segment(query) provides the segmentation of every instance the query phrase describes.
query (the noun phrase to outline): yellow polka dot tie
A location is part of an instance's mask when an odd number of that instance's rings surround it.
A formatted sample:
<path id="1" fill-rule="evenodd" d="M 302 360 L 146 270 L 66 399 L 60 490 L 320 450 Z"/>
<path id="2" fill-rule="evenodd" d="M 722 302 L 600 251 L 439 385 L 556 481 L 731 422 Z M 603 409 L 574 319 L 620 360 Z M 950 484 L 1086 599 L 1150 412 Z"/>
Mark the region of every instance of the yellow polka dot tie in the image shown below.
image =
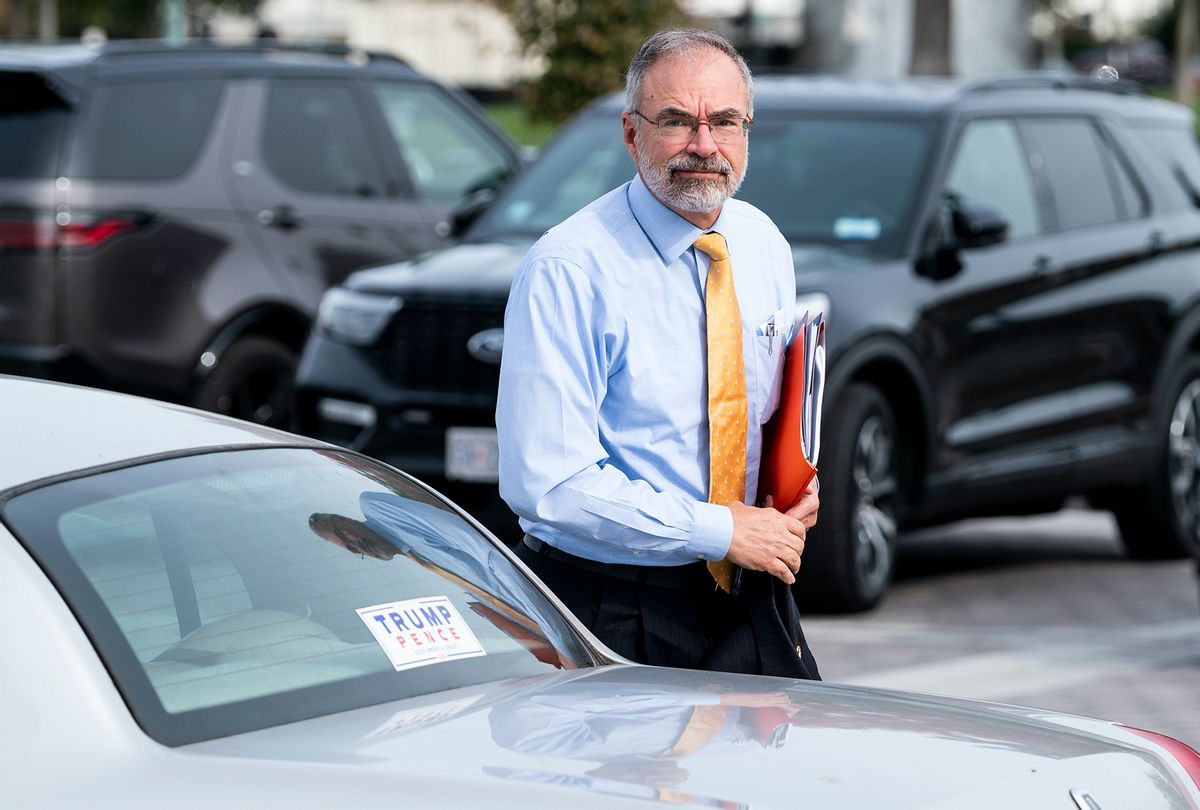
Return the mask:
<path id="1" fill-rule="evenodd" d="M 694 246 L 709 256 L 711 261 L 707 276 L 705 296 L 707 325 L 709 440 L 710 452 L 710 471 L 709 502 L 722 505 L 744 500 L 746 467 L 745 448 L 747 436 L 748 410 L 742 342 L 742 323 L 732 275 L 731 263 L 725 238 L 720 233 L 707 233 L 696 240 Z M 708 563 L 708 567 L 718 585 L 728 592 L 731 588 L 734 566 L 726 560 Z"/>

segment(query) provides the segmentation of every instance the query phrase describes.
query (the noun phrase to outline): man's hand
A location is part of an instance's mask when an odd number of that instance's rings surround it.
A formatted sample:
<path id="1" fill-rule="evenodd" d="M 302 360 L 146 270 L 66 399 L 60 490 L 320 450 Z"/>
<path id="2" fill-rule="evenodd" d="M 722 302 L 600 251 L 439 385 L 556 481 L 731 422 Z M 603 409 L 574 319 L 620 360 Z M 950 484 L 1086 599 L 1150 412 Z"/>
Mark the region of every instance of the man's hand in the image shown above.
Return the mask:
<path id="1" fill-rule="evenodd" d="M 733 516 L 733 535 L 726 559 L 735 564 L 750 570 L 765 571 L 790 585 L 795 582 L 795 574 L 799 569 L 807 529 L 801 519 L 780 512 L 769 505 L 761 508 L 735 502 L 727 505 Z"/>
<path id="2" fill-rule="evenodd" d="M 800 520 L 804 525 L 806 529 L 810 529 L 817 523 L 819 504 L 818 492 L 819 488 L 815 475 L 802 494 L 797 504 L 787 511 L 786 514 Z"/>

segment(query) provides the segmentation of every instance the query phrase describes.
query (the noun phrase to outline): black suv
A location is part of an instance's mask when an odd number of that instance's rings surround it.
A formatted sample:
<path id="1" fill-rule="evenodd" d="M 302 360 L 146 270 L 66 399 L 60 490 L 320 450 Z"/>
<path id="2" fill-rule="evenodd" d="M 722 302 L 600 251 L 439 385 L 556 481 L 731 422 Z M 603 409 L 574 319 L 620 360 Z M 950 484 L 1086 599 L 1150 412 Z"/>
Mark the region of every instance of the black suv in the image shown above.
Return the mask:
<path id="1" fill-rule="evenodd" d="M 984 515 L 1051 511 L 1078 493 L 1116 514 L 1129 554 L 1148 559 L 1200 551 L 1200 166 L 1190 110 L 1140 95 L 1125 84 L 1035 74 L 970 82 L 765 78 L 758 81 L 748 177 L 739 196 L 768 212 L 793 245 L 799 309 L 826 312 L 829 369 L 823 437 L 821 522 L 809 539 L 796 593 L 805 605 L 824 610 L 864 610 L 882 598 L 892 576 L 899 527 Z M 406 264 L 358 272 L 326 297 L 320 322 L 301 359 L 299 412 L 304 430 L 396 462 L 419 474 L 482 481 L 495 478 L 494 411 L 503 311 L 511 273 L 538 234 L 634 173 L 619 131 L 620 97 L 610 97 L 580 115 L 469 229 L 462 245 Z"/>
<path id="2" fill-rule="evenodd" d="M 448 245 L 446 213 L 463 195 L 498 185 L 519 163 L 519 152 L 470 99 L 425 77 L 395 58 L 343 48 L 294 48 L 268 42 L 238 47 L 198 44 L 118 43 L 97 49 L 80 46 L 0 48 L 0 371 L 76 381 L 181 401 L 272 424 L 287 422 L 288 384 L 322 292 L 355 269 Z"/>

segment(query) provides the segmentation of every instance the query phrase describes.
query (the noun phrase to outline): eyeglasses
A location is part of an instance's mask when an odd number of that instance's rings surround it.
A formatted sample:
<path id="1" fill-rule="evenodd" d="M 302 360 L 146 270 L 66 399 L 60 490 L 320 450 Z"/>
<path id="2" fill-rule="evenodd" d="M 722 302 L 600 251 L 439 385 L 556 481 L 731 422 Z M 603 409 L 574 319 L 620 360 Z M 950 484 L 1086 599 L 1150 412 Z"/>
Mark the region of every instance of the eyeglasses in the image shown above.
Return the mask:
<path id="1" fill-rule="evenodd" d="M 746 135 L 752 122 L 752 118 L 731 115 L 700 119 L 692 116 L 669 114 L 652 119 L 635 109 L 634 113 L 655 127 L 659 137 L 667 144 L 682 144 L 690 142 L 697 134 L 701 124 L 707 125 L 714 142 L 728 145 L 736 143 Z"/>

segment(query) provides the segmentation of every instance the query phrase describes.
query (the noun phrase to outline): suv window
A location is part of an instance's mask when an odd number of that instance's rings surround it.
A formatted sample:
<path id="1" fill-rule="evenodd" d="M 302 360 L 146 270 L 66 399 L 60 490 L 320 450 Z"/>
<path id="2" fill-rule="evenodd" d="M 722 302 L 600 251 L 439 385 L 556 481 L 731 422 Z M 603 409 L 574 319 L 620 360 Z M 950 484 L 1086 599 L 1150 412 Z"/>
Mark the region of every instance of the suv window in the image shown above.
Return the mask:
<path id="1" fill-rule="evenodd" d="M 1108 158 L 1107 163 L 1110 174 L 1110 179 L 1116 187 L 1121 210 L 1124 218 L 1133 218 L 1144 216 L 1148 209 L 1146 200 L 1131 172 L 1126 161 L 1106 139 L 1101 138 L 1103 149 Z"/>
<path id="2" fill-rule="evenodd" d="M 605 193 L 630 179 L 636 171 L 623 144 L 616 136 L 610 120 L 589 116 L 573 126 L 561 137 L 555 139 L 513 184 L 499 203 L 484 214 L 471 236 L 476 239 L 502 234 L 518 233 L 535 236 L 554 226 Z"/>
<path id="3" fill-rule="evenodd" d="M 53 178 L 58 172 L 58 158 L 70 111 L 65 102 L 50 90 L 39 77 L 30 74 L 0 75 L 0 145 L 0 178 Z"/>
<path id="4" fill-rule="evenodd" d="M 72 172 L 77 177 L 118 180 L 158 180 L 174 178 L 184 173 L 193 163 L 207 137 L 222 90 L 220 79 L 192 79 L 127 82 L 97 87 L 91 97 L 83 134 L 79 139 Z"/>
<path id="5" fill-rule="evenodd" d="M 964 128 L 951 163 L 945 187 L 946 194 L 955 196 L 964 202 L 984 205 L 993 209 L 1009 222 L 1008 238 L 1019 238 L 1041 232 L 1039 212 L 1029 167 L 1013 121 L 1004 119 L 989 119 L 971 122 Z"/>
<path id="6" fill-rule="evenodd" d="M 1142 136 L 1149 144 L 1153 153 L 1162 157 L 1177 182 L 1195 206 L 1200 207 L 1200 154 L 1195 137 L 1189 129 L 1183 128 L 1153 127 L 1147 126 L 1138 130 Z"/>
<path id="7" fill-rule="evenodd" d="M 340 82 L 279 80 L 272 84 L 266 110 L 262 146 L 265 164 L 280 181 L 296 190 L 320 194 L 365 197 L 382 196 L 385 192 L 381 179 L 385 174 L 368 139 L 366 126 L 355 102 L 350 87 Z"/>
<path id="8" fill-rule="evenodd" d="M 841 117 L 817 114 L 794 116 L 764 110 L 751 132 L 751 167 L 739 196 L 770 212 L 777 226 L 791 242 L 835 245 L 853 253 L 876 255 L 898 255 L 902 249 L 907 226 L 916 199 L 933 128 L 928 120 Z"/>
<path id="9" fill-rule="evenodd" d="M 474 190 L 497 187 L 508 171 L 508 161 L 504 152 L 479 132 L 479 127 L 441 93 L 432 87 L 398 82 L 373 82 L 372 86 L 414 186 L 420 196 L 433 200 L 454 201 Z"/>
<path id="10" fill-rule="evenodd" d="M 1029 141 L 1031 152 L 1040 163 L 1048 181 L 1050 194 L 1060 230 L 1113 222 L 1126 217 L 1119 207 L 1119 190 L 1114 187 L 1110 176 L 1113 160 L 1092 122 L 1082 119 L 1064 118 L 1029 119 L 1021 124 Z"/>

